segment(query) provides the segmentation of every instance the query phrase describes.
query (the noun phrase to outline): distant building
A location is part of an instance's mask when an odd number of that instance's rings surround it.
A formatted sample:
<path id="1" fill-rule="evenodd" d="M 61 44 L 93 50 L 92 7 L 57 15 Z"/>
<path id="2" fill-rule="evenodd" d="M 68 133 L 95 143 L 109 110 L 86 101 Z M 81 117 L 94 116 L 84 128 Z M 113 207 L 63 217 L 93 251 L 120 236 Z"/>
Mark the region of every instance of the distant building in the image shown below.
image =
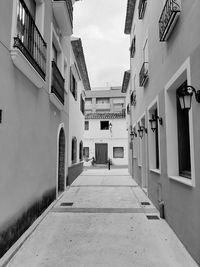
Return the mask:
<path id="1" fill-rule="evenodd" d="M 125 99 L 125 95 L 121 91 L 121 87 L 113 87 L 109 88 L 98 88 L 98 90 L 86 91 L 85 102 L 85 120 L 84 143 L 84 158 L 90 158 L 95 157 L 95 164 L 107 164 L 108 159 L 110 159 L 113 165 L 127 165 L 127 151 L 128 153 L 127 144 L 127 138 L 128 136 L 126 124 Z"/>
<path id="2" fill-rule="evenodd" d="M 196 261 L 200 264 L 200 167 L 199 161 L 200 155 L 200 125 L 199 121 L 200 103 L 199 92 L 195 93 L 194 87 L 197 92 L 200 88 L 200 25 L 199 21 L 200 11 L 200 1 L 192 0 L 136 0 L 128 0 L 125 24 L 125 34 L 130 35 L 130 76 L 127 71 L 124 73 L 123 92 L 127 92 L 126 105 L 130 105 L 129 121 L 129 170 L 133 177 L 149 196 L 158 209 L 164 210 L 166 220 Z M 186 109 L 181 108 L 186 104 Z"/>

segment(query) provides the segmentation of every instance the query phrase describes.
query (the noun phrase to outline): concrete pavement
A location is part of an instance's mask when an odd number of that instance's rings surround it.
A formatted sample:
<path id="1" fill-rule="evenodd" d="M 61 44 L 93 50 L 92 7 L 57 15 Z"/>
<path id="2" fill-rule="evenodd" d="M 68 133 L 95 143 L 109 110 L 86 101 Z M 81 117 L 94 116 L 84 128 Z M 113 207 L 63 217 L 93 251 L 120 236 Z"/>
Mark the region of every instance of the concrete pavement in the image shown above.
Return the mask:
<path id="1" fill-rule="evenodd" d="M 83 172 L 67 191 L 63 195 L 46 216 L 27 240 L 26 240 L 7 266 L 12 267 L 90 267 L 100 266 L 105 267 L 113 266 L 118 267 L 162 267 L 191 267 L 198 266 L 193 260 L 183 246 L 166 222 L 158 217 L 158 212 L 144 193 L 130 177 L 126 169 L 114 169 L 109 171 L 104 169 L 91 169 Z M 148 220 L 147 215 L 155 215 L 157 219 Z"/>

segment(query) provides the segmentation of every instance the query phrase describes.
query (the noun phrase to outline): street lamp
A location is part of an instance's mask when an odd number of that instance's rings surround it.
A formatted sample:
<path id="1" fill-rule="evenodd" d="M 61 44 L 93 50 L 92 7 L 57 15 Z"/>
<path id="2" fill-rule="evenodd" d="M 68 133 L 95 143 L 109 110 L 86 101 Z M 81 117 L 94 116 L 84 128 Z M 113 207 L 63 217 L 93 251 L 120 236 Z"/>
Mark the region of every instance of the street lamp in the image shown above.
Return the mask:
<path id="1" fill-rule="evenodd" d="M 143 126 L 139 126 L 138 133 L 140 138 L 142 139 L 143 137 L 143 132 L 147 133 L 147 128 L 146 128 Z"/>
<path id="2" fill-rule="evenodd" d="M 191 105 L 193 93 L 195 94 L 196 101 L 199 103 L 200 103 L 200 90 L 196 90 L 193 86 L 187 85 L 185 85 L 183 86 L 177 90 L 177 95 L 179 99 L 180 103 L 181 109 L 189 110 L 191 107 Z"/>
<path id="3" fill-rule="evenodd" d="M 162 118 L 154 114 L 152 114 L 152 119 L 149 120 L 149 121 L 151 125 L 151 130 L 154 132 L 156 130 L 157 126 L 157 120 L 158 120 L 160 125 L 164 124 L 163 123 L 163 122 Z"/>

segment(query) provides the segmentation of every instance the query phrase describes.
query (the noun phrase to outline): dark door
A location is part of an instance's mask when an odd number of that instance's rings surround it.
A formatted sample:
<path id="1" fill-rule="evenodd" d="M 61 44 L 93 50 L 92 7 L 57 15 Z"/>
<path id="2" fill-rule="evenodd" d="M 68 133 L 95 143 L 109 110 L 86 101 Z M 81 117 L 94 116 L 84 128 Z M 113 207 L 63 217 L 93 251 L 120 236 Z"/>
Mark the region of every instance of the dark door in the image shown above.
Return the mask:
<path id="1" fill-rule="evenodd" d="M 107 162 L 108 146 L 107 144 L 103 143 L 99 144 L 95 144 L 95 155 L 96 163 L 99 164 L 106 164 Z"/>

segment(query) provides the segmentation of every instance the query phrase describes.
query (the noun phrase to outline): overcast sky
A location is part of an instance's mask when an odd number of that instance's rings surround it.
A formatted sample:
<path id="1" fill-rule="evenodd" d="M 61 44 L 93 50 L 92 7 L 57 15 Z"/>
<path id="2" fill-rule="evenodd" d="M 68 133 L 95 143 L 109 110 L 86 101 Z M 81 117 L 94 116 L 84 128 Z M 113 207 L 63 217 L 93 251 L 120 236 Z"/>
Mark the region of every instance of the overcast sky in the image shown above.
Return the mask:
<path id="1" fill-rule="evenodd" d="M 74 37 L 80 37 L 82 41 L 86 63 L 90 81 L 91 87 L 118 86 L 122 86 L 123 72 L 129 68 L 129 35 L 124 35 L 124 30 L 127 0 L 83 0 L 75 3 L 74 8 Z"/>

